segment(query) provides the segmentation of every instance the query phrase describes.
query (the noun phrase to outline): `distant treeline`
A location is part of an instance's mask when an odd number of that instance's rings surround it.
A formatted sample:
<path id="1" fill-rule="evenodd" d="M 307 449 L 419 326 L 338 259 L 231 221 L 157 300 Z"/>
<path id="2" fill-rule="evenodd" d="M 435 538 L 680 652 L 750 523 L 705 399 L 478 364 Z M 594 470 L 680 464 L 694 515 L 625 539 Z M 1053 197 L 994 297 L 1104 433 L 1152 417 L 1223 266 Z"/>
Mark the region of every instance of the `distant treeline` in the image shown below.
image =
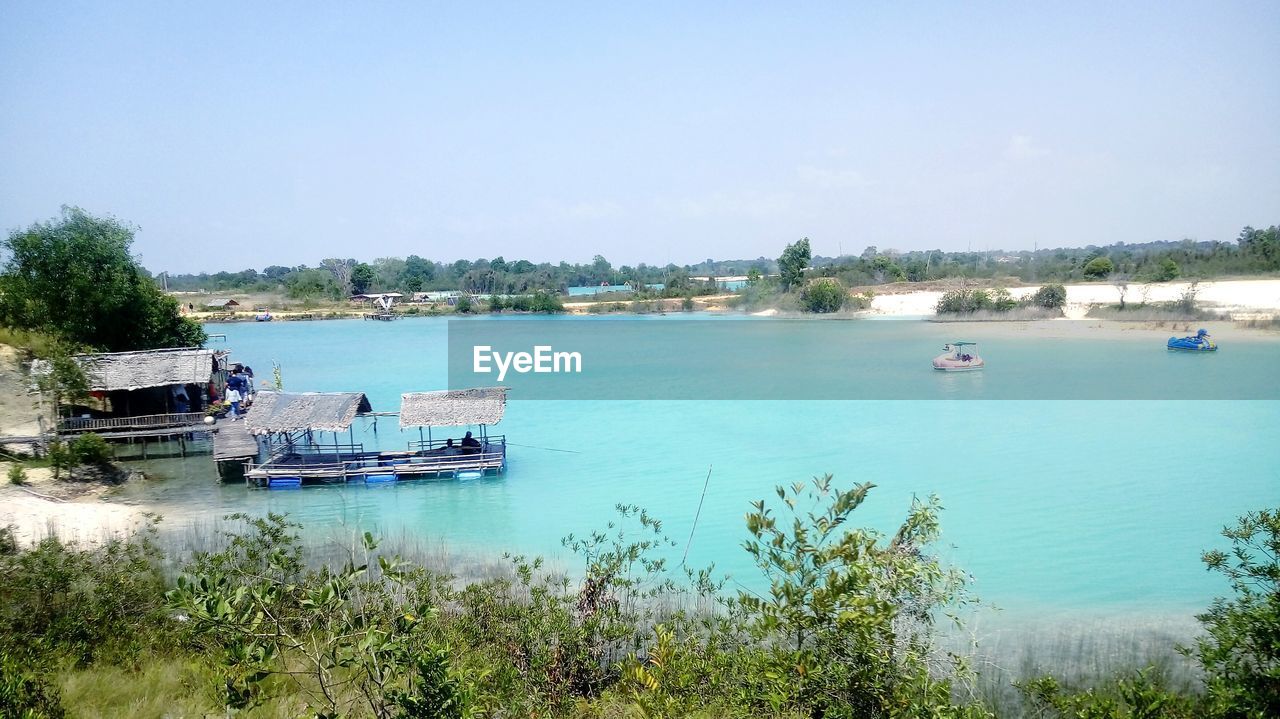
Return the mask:
<path id="1" fill-rule="evenodd" d="M 484 295 L 507 295 L 530 294 L 540 290 L 559 293 L 572 286 L 618 285 L 628 283 L 635 285 L 663 284 L 670 293 L 695 293 L 704 288 L 690 276 L 746 273 L 752 267 L 766 269 L 777 264 L 766 258 L 735 263 L 711 263 L 712 269 L 698 265 L 683 267 L 671 264 L 664 267 L 645 265 L 614 267 L 606 258 L 597 255 L 591 264 L 549 263 L 536 264 L 527 260 L 507 261 L 502 257 L 441 263 L 413 255 L 406 258 L 380 258 L 368 263 L 350 259 L 328 258 L 316 266 L 269 266 L 262 270 L 174 275 L 163 278 L 169 289 L 177 291 L 268 292 L 282 291 L 296 299 L 319 298 L 339 299 L 353 293 L 392 291 L 407 292 L 455 290 Z"/>
<path id="2" fill-rule="evenodd" d="M 640 265 L 615 267 L 599 254 L 590 264 L 534 263 L 528 260 L 485 259 L 436 262 L 413 254 L 406 258 L 380 258 L 368 263 L 351 259 L 325 258 L 317 267 L 273 265 L 262 270 L 174 275 L 165 278 L 169 290 L 224 292 L 284 292 L 293 298 L 341 298 L 352 292 L 458 290 L 483 295 L 529 294 L 539 290 L 561 292 L 571 286 L 663 283 L 668 294 L 692 292 L 703 289 L 693 276 L 766 276 L 778 273 L 778 260 L 762 257 L 751 260 L 712 260 L 690 265 Z M 1094 280 L 1121 277 L 1136 281 L 1166 281 L 1182 277 L 1207 278 L 1219 276 L 1262 274 L 1280 271 L 1280 242 L 1276 225 L 1260 231 L 1246 226 L 1234 243 L 1190 240 L 1020 251 L 946 252 L 939 250 L 900 252 L 869 247 L 859 255 L 812 258 L 811 276 L 837 277 L 845 287 L 954 278 L 994 279 L 1011 277 L 1026 282 Z"/>

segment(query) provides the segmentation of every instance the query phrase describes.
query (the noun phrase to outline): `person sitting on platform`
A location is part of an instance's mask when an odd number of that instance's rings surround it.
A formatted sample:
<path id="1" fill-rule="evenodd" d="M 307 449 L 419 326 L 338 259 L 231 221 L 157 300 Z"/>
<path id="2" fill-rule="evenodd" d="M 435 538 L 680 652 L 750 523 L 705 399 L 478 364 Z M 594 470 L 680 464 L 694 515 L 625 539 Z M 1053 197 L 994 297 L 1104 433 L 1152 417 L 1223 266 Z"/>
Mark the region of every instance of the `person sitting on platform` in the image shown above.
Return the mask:
<path id="1" fill-rule="evenodd" d="M 461 441 L 462 453 L 467 454 L 472 454 L 479 453 L 481 448 L 481 443 L 472 436 L 472 432 L 468 431 Z"/>

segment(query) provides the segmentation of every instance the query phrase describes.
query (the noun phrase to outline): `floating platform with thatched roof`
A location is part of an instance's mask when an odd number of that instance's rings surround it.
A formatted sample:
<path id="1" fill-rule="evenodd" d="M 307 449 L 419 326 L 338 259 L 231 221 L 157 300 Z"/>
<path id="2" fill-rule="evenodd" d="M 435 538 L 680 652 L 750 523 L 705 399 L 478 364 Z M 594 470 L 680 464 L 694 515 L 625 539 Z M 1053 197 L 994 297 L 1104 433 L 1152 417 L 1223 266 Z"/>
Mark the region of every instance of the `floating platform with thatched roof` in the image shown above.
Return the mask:
<path id="1" fill-rule="evenodd" d="M 354 441 L 353 421 L 360 416 L 377 417 L 363 393 L 306 393 L 260 392 L 246 423 L 249 432 L 264 439 L 270 451 L 266 462 L 245 464 L 245 479 L 252 487 L 293 488 L 311 484 L 361 482 L 370 484 L 433 478 L 472 478 L 506 471 L 506 437 L 488 435 L 488 427 L 500 421 L 505 409 L 505 388 L 477 389 L 403 394 L 399 415 L 401 429 L 418 428 L 419 440 L 410 442 L 406 451 L 365 451 L 363 445 Z M 479 437 L 468 431 L 463 438 L 434 439 L 431 428 L 476 426 Z M 350 436 L 344 443 L 339 436 L 345 432 Z M 324 433 L 332 436 L 332 442 L 325 442 Z"/>

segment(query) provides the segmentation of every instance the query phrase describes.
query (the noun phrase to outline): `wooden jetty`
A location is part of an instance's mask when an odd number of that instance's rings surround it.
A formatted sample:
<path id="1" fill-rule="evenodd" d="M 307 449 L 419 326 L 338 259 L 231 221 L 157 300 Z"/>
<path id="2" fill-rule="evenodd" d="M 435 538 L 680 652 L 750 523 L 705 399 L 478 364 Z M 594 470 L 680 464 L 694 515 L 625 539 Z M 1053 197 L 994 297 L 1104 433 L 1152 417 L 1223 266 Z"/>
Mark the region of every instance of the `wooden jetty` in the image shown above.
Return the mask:
<path id="1" fill-rule="evenodd" d="M 249 431 L 246 420 L 224 420 L 217 423 L 213 440 L 213 456 L 219 477 L 224 481 L 243 481 L 245 477 L 245 465 L 258 459 L 260 455 L 260 448 L 256 439 Z"/>
<path id="2" fill-rule="evenodd" d="M 268 457 L 263 463 L 246 463 L 244 474 L 248 485 L 269 488 L 295 488 L 311 484 L 361 482 L 371 484 L 420 479 L 469 478 L 505 472 L 506 465 L 506 437 L 488 435 L 487 427 L 500 421 L 505 409 L 505 387 L 416 393 L 402 395 L 400 428 L 417 427 L 420 439 L 410 443 L 405 451 L 366 451 L 362 444 L 355 442 L 351 426 L 356 416 L 375 416 L 363 393 L 310 393 L 304 394 L 260 392 L 246 423 L 249 432 L 266 440 Z M 433 427 L 455 427 L 477 426 L 480 436 L 461 440 L 433 438 L 423 432 Z M 330 444 L 316 437 L 316 433 L 333 435 Z M 342 432 L 350 434 L 347 442 L 339 441 Z"/>
<path id="3" fill-rule="evenodd" d="M 367 313 L 363 314 L 363 320 L 387 321 L 391 321 L 399 319 L 400 315 L 390 312 L 379 312 L 375 313 Z"/>

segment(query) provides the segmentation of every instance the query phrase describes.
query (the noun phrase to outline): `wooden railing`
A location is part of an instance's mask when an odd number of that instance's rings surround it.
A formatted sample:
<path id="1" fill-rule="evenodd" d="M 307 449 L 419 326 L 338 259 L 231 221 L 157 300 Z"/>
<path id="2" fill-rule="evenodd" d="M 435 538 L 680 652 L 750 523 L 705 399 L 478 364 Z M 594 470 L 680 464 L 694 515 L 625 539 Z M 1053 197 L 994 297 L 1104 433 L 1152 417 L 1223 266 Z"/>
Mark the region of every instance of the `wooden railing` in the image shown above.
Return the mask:
<path id="1" fill-rule="evenodd" d="M 491 469 L 500 470 L 505 467 L 505 444 L 489 444 L 482 452 L 470 454 L 443 454 L 435 455 L 380 453 L 361 457 L 324 462 L 296 462 L 285 459 L 245 465 L 247 475 L 257 477 L 299 476 L 306 478 L 350 477 L 359 475 L 393 473 L 400 475 L 443 473 L 454 471 Z"/>
<path id="2" fill-rule="evenodd" d="M 410 441 L 407 446 L 411 452 L 419 452 L 444 449 L 447 445 L 448 439 L 431 439 L 433 440 Z M 475 437 L 485 452 L 491 452 L 498 451 L 505 452 L 505 435 L 495 435 L 486 437 Z M 458 439 L 454 439 L 454 449 L 462 449 Z"/>
<path id="3" fill-rule="evenodd" d="M 190 412 L 122 417 L 98 418 L 62 418 L 58 424 L 58 432 L 84 432 L 170 427 L 201 424 L 206 414 L 199 412 Z"/>

